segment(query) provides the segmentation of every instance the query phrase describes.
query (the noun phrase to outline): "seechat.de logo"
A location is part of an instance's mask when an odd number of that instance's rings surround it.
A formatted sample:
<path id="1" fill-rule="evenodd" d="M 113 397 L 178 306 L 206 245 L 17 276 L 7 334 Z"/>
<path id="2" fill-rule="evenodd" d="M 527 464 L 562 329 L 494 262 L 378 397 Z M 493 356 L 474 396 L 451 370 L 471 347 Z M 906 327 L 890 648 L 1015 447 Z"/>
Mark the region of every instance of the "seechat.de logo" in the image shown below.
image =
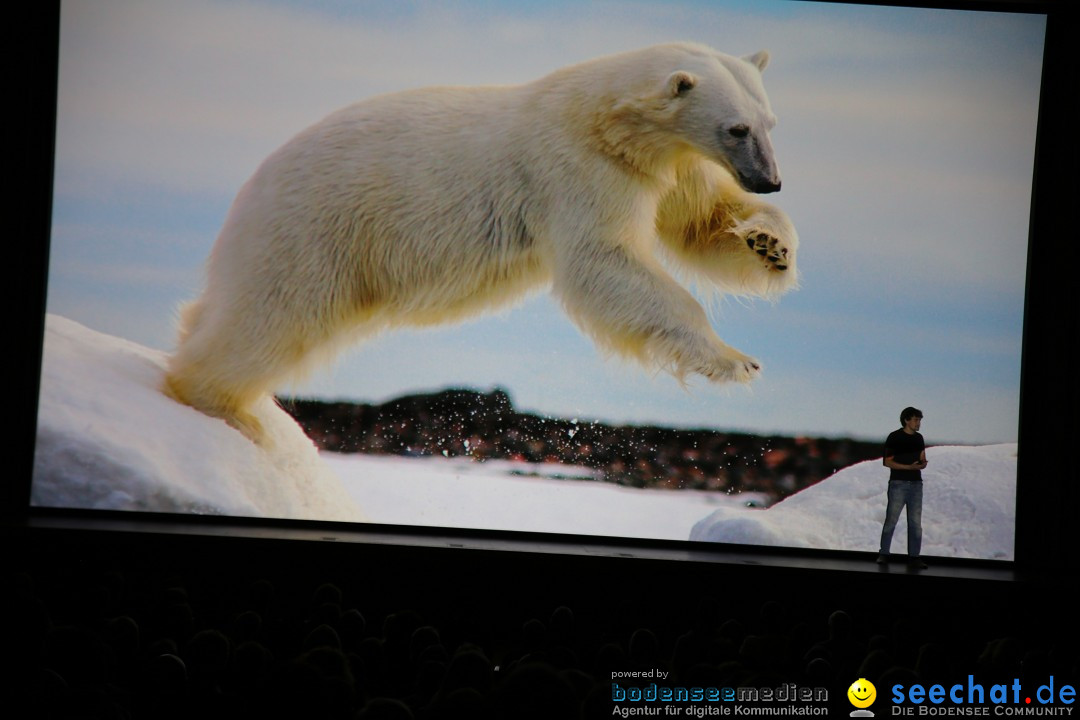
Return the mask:
<path id="1" fill-rule="evenodd" d="M 1076 699 L 1076 688 L 1050 675 L 1044 684 L 1039 685 L 1032 691 L 1033 682 L 1029 682 L 1026 688 L 1019 678 L 1014 677 L 1010 683 L 997 683 L 988 687 L 977 681 L 974 675 L 968 674 L 967 681 L 952 684 L 912 685 L 896 684 L 891 687 L 892 715 L 907 716 L 969 716 L 978 715 L 985 716 L 1072 715 L 1072 706 Z"/>

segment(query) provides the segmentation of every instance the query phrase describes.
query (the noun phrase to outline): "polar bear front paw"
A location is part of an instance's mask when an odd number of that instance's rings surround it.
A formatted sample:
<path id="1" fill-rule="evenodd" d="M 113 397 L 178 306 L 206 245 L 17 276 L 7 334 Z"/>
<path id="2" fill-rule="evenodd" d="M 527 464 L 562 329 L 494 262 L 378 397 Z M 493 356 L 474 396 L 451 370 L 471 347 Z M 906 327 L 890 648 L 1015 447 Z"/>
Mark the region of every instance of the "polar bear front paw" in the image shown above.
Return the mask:
<path id="1" fill-rule="evenodd" d="M 719 383 L 730 382 L 749 383 L 761 375 L 761 364 L 755 359 L 727 346 L 722 346 L 719 350 L 710 352 L 708 357 L 702 358 L 697 362 L 680 363 L 679 372 L 680 377 L 690 373 L 702 375 L 709 381 Z"/>
<path id="2" fill-rule="evenodd" d="M 748 383 L 760 376 L 761 370 L 760 363 L 755 359 L 730 348 L 724 354 L 702 371 L 703 375 L 713 382 L 724 382 L 731 381 L 743 383 Z"/>
<path id="3" fill-rule="evenodd" d="M 786 244 L 780 239 L 767 233 L 758 231 L 751 231 L 746 235 L 745 240 L 748 248 L 763 258 L 763 262 L 767 270 L 779 272 L 787 271 L 789 267 L 789 250 Z"/>

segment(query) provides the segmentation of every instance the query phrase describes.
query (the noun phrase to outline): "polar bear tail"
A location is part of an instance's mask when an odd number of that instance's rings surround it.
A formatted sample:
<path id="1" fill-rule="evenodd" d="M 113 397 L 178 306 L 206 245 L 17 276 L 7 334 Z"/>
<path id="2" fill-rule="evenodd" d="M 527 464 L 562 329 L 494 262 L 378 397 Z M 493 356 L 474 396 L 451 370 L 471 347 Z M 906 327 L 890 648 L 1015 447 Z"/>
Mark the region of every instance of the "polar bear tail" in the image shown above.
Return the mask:
<path id="1" fill-rule="evenodd" d="M 191 335 L 196 326 L 198 325 L 203 311 L 203 303 L 196 301 L 183 304 L 179 309 L 178 332 L 178 344 L 183 345 Z"/>

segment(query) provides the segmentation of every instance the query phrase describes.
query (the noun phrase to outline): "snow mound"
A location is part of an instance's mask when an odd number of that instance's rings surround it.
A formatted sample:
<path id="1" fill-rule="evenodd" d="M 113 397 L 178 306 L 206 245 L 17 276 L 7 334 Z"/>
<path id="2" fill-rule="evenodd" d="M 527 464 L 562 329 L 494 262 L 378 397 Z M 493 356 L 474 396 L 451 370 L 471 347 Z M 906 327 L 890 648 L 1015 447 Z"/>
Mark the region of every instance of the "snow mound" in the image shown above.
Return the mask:
<path id="1" fill-rule="evenodd" d="M 848 550 L 877 551 L 887 503 L 888 472 L 879 459 L 856 464 L 766 510 L 720 508 L 694 525 L 689 539 L 701 541 Z M 1015 503 L 1017 448 L 1016 443 L 974 447 L 943 446 L 927 448 L 928 467 L 922 473 L 924 482 L 922 555 L 1012 560 L 1014 551 Z M 906 553 L 906 510 L 894 532 L 892 552 Z"/>
<path id="2" fill-rule="evenodd" d="M 41 389 L 31 502 L 37 506 L 352 521 L 364 519 L 336 474 L 330 470 L 294 420 L 268 398 L 255 411 L 272 440 L 268 449 L 257 447 L 228 424 L 168 399 L 159 390 L 166 363 L 166 354 L 94 331 L 62 317 L 49 315 L 46 320 Z"/>

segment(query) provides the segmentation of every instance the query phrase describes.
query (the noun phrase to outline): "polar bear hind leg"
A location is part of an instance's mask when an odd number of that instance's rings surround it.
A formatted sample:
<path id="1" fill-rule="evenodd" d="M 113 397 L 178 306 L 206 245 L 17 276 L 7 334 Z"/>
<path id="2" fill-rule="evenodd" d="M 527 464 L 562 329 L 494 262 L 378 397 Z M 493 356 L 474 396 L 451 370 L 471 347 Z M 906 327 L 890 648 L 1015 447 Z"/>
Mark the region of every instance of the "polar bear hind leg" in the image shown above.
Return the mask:
<path id="1" fill-rule="evenodd" d="M 298 368 L 310 363 L 314 343 L 300 333 L 283 328 L 281 316 L 276 323 L 264 322 L 256 327 L 238 320 L 229 322 L 226 308 L 217 307 L 212 310 L 201 299 L 184 307 L 181 312 L 178 349 L 170 359 L 163 385 L 165 394 L 210 416 L 220 418 L 258 444 L 265 440 L 262 424 L 251 410 L 269 389 L 299 374 Z"/>

